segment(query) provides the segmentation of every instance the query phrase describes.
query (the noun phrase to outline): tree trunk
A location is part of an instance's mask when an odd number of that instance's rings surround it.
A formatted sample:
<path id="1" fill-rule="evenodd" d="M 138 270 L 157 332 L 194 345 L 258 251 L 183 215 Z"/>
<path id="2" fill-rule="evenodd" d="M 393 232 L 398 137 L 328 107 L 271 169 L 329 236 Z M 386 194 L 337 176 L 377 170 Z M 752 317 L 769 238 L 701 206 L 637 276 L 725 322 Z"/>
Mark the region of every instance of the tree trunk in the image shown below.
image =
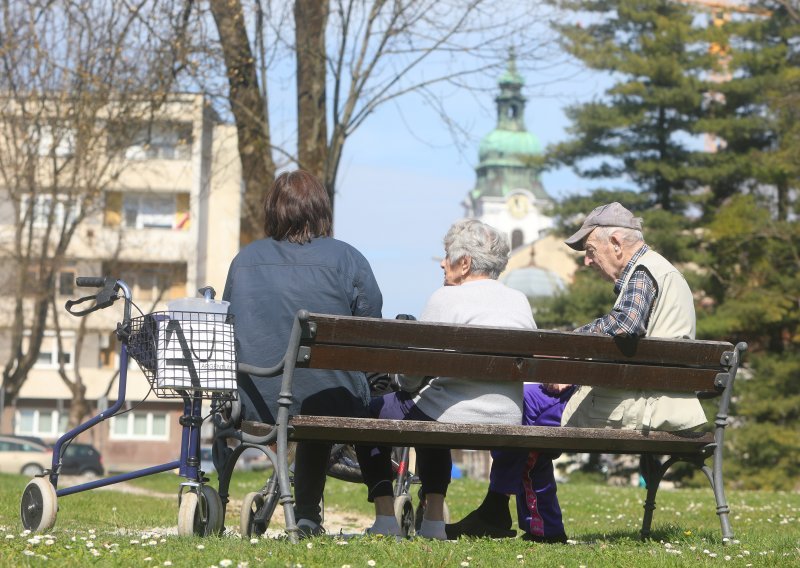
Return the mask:
<path id="1" fill-rule="evenodd" d="M 222 47 L 230 87 L 229 100 L 236 124 L 244 187 L 244 200 L 242 208 L 240 242 L 244 245 L 261 236 L 262 203 L 274 180 L 276 167 L 271 154 L 271 142 L 268 115 L 265 101 L 259 88 L 255 59 L 249 42 L 241 0 L 210 0 L 210 8 L 216 24 Z"/>
<path id="2" fill-rule="evenodd" d="M 325 34 L 329 11 L 327 0 L 296 0 L 294 6 L 296 57 L 297 103 L 298 123 L 298 166 L 326 182 L 331 183 L 326 178 L 326 161 L 328 153 L 327 128 Z M 327 187 L 333 204 L 333 186 Z"/>

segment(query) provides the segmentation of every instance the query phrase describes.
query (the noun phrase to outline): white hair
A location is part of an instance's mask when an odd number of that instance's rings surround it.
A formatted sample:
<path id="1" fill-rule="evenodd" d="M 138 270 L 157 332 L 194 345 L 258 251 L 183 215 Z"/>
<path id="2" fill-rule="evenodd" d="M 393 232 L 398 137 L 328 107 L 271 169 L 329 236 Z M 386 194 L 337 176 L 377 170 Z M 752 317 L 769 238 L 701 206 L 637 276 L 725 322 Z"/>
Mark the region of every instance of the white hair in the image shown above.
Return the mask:
<path id="1" fill-rule="evenodd" d="M 644 241 L 643 232 L 640 230 L 623 227 L 610 227 L 602 226 L 596 228 L 594 231 L 598 239 L 609 240 L 612 235 L 616 234 L 619 240 L 626 245 L 633 245 Z"/>
<path id="2" fill-rule="evenodd" d="M 471 260 L 471 273 L 482 274 L 496 280 L 507 265 L 510 248 L 506 236 L 493 227 L 475 219 L 464 219 L 453 224 L 448 231 L 444 239 L 445 250 L 448 258 L 451 263 L 459 261 L 467 255 Z"/>

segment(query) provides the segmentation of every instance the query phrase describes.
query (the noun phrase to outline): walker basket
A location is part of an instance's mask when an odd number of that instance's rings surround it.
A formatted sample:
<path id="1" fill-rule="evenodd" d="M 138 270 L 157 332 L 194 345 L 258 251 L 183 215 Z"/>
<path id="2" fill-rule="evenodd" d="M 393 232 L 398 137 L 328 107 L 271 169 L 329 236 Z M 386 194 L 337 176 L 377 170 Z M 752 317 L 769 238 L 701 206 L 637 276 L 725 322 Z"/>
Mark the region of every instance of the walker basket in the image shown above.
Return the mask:
<path id="1" fill-rule="evenodd" d="M 138 364 L 150 383 L 155 394 L 160 398 L 183 398 L 188 395 L 195 397 L 229 400 L 235 399 L 237 394 L 236 370 L 237 366 L 234 337 L 233 316 L 229 314 L 204 312 L 167 311 L 152 313 L 132 319 L 127 352 Z"/>

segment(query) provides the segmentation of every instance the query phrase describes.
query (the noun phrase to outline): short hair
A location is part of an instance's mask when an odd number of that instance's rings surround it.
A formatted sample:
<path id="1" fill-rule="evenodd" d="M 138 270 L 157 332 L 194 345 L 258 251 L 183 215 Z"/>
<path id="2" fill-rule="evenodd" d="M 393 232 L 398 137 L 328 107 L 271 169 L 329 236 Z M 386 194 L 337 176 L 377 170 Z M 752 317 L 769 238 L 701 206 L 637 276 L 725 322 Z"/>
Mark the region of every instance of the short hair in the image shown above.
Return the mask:
<path id="1" fill-rule="evenodd" d="M 318 178 L 302 169 L 289 172 L 284 172 L 276 178 L 269 193 L 265 197 L 263 206 L 264 212 L 264 235 L 279 241 L 285 240 L 293 243 L 304 244 L 316 237 L 332 236 L 332 207 L 328 193 Z"/>
<path id="2" fill-rule="evenodd" d="M 632 245 L 644 241 L 643 233 L 640 230 L 623 227 L 618 227 L 603 226 L 595 228 L 593 232 L 597 233 L 597 238 L 600 239 L 609 240 L 612 235 L 616 233 L 621 242 L 627 245 Z"/>
<path id="3" fill-rule="evenodd" d="M 444 239 L 444 243 L 446 254 L 450 262 L 457 262 L 467 255 L 471 260 L 471 273 L 482 274 L 496 280 L 507 265 L 510 248 L 506 236 L 493 227 L 477 220 L 471 219 L 464 219 L 453 224 L 448 231 Z"/>

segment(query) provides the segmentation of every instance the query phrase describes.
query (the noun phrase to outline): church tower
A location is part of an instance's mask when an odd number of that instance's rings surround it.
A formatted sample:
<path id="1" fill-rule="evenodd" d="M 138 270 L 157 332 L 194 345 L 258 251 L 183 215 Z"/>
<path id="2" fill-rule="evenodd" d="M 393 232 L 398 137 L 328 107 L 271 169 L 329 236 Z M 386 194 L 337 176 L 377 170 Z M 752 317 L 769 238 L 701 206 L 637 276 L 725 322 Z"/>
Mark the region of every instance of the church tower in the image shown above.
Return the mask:
<path id="1" fill-rule="evenodd" d="M 547 207 L 552 201 L 542 186 L 538 170 L 533 163 L 533 158 L 542 152 L 540 141 L 526 129 L 524 121 L 525 99 L 521 92 L 524 82 L 517 70 L 514 50 L 510 54 L 507 69 L 498 82 L 500 91 L 495 100 L 497 108 L 497 127 L 482 139 L 479 149 L 479 164 L 476 169 L 477 178 L 475 187 L 464 202 L 467 217 L 476 218 L 493 226 L 507 234 L 513 250 L 536 240 L 553 225 L 552 219 L 545 214 Z"/>

